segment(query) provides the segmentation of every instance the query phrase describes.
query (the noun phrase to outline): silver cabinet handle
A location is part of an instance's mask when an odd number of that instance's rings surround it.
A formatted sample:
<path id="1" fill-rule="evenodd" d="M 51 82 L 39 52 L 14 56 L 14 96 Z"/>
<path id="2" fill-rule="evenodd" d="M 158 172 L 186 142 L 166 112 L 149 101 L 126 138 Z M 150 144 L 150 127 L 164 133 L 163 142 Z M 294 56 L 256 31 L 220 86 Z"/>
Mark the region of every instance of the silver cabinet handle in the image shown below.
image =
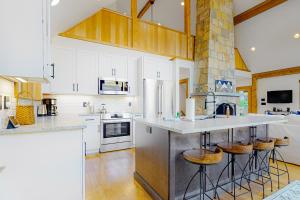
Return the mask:
<path id="1" fill-rule="evenodd" d="M 75 92 L 75 84 L 73 82 L 73 92 Z"/>
<path id="2" fill-rule="evenodd" d="M 114 76 L 114 69 L 112 67 L 112 76 Z"/>
<path id="3" fill-rule="evenodd" d="M 95 119 L 85 119 L 85 121 L 95 121 Z"/>
<path id="4" fill-rule="evenodd" d="M 49 77 L 53 77 L 51 78 L 55 79 L 55 64 L 53 63 L 51 64 L 52 70 L 52 75 Z"/>
<path id="5" fill-rule="evenodd" d="M 79 90 L 79 84 L 77 82 L 77 93 Z"/>

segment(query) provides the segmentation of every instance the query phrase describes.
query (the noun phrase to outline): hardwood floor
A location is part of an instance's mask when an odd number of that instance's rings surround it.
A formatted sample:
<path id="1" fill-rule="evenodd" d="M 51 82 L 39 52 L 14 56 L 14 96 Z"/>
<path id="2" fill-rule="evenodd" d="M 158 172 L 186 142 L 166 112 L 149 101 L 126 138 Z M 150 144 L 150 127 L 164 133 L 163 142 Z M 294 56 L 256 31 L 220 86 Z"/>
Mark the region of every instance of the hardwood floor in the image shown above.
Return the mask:
<path id="1" fill-rule="evenodd" d="M 125 150 L 123 151 L 119 151 L 101 154 L 94 156 L 88 156 L 86 160 L 86 200 L 151 200 L 151 198 L 138 183 L 134 181 L 133 174 L 135 165 L 134 160 L 134 150 Z M 300 180 L 300 166 L 288 165 L 290 173 L 291 180 Z M 262 199 L 262 192 L 261 187 L 255 184 L 251 184 L 255 200 L 259 200 Z M 287 176 L 283 176 L 280 181 L 281 187 L 287 184 Z M 273 177 L 273 192 L 277 190 L 277 182 L 275 177 Z M 267 184 L 266 189 L 266 194 L 267 196 L 271 194 L 270 188 L 270 184 Z M 219 197 L 223 200 L 231 199 L 230 195 L 223 195 Z M 238 199 L 243 200 L 251 199 L 249 195 L 245 195 L 238 198 Z"/>

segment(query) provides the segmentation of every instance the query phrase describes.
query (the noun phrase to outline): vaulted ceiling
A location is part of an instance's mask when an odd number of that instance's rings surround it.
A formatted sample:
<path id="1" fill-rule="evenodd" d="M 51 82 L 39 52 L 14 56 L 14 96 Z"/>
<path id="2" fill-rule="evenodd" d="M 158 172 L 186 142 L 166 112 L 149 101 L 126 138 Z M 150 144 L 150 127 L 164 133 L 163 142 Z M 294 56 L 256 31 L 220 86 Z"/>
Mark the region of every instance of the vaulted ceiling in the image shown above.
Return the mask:
<path id="1" fill-rule="evenodd" d="M 300 40 L 295 40 L 293 36 L 296 32 L 300 33 L 300 0 L 289 0 L 287 2 L 250 19 L 236 26 L 235 27 L 235 43 L 246 63 L 252 72 L 259 72 L 286 67 L 300 66 Z M 53 35 L 64 31 L 97 11 L 103 7 L 105 7 L 130 15 L 130 0 L 61 0 L 61 3 L 52 8 L 52 25 Z M 184 7 L 180 5 L 183 0 L 156 0 L 154 6 L 146 12 L 142 19 L 148 20 L 152 20 L 163 25 L 180 31 L 184 31 Z M 234 15 L 237 15 L 264 1 L 265 0 L 234 0 Z M 196 23 L 196 0 L 191 0 L 191 32 L 195 35 Z M 138 10 L 142 10 L 141 9 L 147 0 L 138 0 Z M 255 52 L 250 51 L 251 47 L 257 48 Z"/>

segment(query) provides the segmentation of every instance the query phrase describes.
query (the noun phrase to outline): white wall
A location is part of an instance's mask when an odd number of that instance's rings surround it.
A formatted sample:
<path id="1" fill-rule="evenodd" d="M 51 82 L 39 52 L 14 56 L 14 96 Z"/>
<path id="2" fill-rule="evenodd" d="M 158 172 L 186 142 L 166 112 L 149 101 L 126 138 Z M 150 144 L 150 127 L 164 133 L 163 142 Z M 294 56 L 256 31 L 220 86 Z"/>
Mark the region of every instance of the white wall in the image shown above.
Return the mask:
<path id="1" fill-rule="evenodd" d="M 299 86 L 300 74 L 295 74 L 297 75 L 292 75 L 276 77 L 263 79 L 259 79 L 257 83 L 258 111 L 260 113 L 264 113 L 264 111 L 268 110 L 272 110 L 273 107 L 280 108 L 286 111 L 287 107 L 290 107 L 292 111 L 293 110 L 298 110 L 299 108 Z M 273 90 L 293 90 L 293 103 L 289 104 L 268 104 L 265 106 L 260 105 L 260 102 L 261 98 L 265 98 L 267 102 L 267 91 L 271 91 Z"/>
<path id="2" fill-rule="evenodd" d="M 0 98 L 1 104 L 2 104 L 2 108 L 0 108 L 0 118 L 4 117 L 6 115 L 14 115 L 15 111 L 15 106 L 14 89 L 14 83 L 11 81 L 5 80 L 7 79 L 0 78 L 0 96 L 2 96 L 2 98 Z M 4 110 L 4 104 L 3 100 L 4 100 L 3 96 L 9 96 L 11 99 L 11 109 L 9 110 Z"/>

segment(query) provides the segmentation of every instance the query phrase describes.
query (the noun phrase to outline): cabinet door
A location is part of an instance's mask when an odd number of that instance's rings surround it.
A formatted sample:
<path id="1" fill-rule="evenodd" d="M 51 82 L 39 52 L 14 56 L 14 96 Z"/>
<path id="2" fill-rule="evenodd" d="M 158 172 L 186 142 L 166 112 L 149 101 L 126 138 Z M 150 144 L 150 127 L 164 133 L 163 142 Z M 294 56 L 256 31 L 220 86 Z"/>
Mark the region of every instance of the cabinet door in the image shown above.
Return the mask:
<path id="1" fill-rule="evenodd" d="M 126 56 L 114 56 L 113 63 L 113 67 L 115 71 L 115 78 L 118 80 L 128 80 L 128 61 Z"/>
<path id="2" fill-rule="evenodd" d="M 54 78 L 50 80 L 51 82 L 51 93 L 60 94 L 71 93 L 75 93 L 76 89 L 74 77 L 76 71 L 75 60 L 75 52 L 73 49 L 57 47 L 54 47 L 52 51 L 54 67 L 55 71 L 54 76 Z"/>
<path id="3" fill-rule="evenodd" d="M 132 96 L 136 96 L 138 92 L 137 85 L 137 67 L 137 58 L 135 57 L 128 57 L 128 77 L 129 91 L 129 95 Z"/>
<path id="4" fill-rule="evenodd" d="M 48 23 L 48 18 L 46 18 L 47 2 L 49 1 L 41 0 L 40 1 L 34 0 L 19 1 L 7 0 L 2 0 L 0 8 L 0 22 L 1 26 L 0 37 L 0 74 L 3 75 L 27 77 L 32 77 L 43 78 L 44 59 L 45 45 L 46 47 L 45 38 L 47 38 L 46 28 Z"/>
<path id="5" fill-rule="evenodd" d="M 154 80 L 158 79 L 158 73 L 157 69 L 159 68 L 159 61 L 154 59 L 148 58 L 144 58 L 143 65 L 143 74 L 144 78 L 149 79 L 156 79 Z"/>
<path id="6" fill-rule="evenodd" d="M 97 52 L 92 51 L 78 50 L 77 53 L 77 64 L 76 87 L 76 91 L 81 94 L 93 95 L 97 95 L 98 93 L 98 56 Z"/>
<path id="7" fill-rule="evenodd" d="M 159 78 L 157 79 L 162 80 L 172 80 L 173 78 L 173 73 L 172 69 L 173 63 L 170 61 L 163 61 L 159 62 L 159 68 L 158 70 L 159 74 Z"/>
<path id="8" fill-rule="evenodd" d="M 102 79 L 115 79 L 114 74 L 113 63 L 113 59 L 114 59 L 112 55 L 106 54 L 102 54 L 99 59 L 100 59 L 99 73 L 99 77 Z"/>
<path id="9" fill-rule="evenodd" d="M 100 145 L 100 133 L 99 128 L 100 124 L 97 125 L 93 124 L 91 125 L 87 125 L 87 127 L 88 128 L 84 129 L 84 136 L 86 144 L 86 153 L 88 154 L 95 153 L 99 153 Z"/>

